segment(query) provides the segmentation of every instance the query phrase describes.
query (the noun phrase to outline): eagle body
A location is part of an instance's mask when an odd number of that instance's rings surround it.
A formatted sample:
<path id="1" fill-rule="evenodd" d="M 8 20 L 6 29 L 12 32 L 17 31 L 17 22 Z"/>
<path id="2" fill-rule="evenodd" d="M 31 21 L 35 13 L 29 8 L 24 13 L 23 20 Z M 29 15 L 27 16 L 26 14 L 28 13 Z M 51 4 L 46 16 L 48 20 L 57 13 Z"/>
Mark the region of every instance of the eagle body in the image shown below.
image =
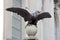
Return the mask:
<path id="1" fill-rule="evenodd" d="M 37 19 L 34 17 L 33 16 L 29 22 L 28 20 L 28 24 L 35 25 L 37 25 Z"/>

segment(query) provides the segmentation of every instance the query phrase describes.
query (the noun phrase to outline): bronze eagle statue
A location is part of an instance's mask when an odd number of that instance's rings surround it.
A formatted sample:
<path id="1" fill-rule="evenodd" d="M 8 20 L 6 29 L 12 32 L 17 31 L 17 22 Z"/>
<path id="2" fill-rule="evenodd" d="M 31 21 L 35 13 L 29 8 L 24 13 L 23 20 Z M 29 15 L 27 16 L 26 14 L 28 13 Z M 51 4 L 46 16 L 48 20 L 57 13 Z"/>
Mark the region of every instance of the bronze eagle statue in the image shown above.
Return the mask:
<path id="1" fill-rule="evenodd" d="M 24 18 L 25 22 L 28 21 L 28 24 L 33 25 L 37 25 L 37 23 L 38 21 L 43 19 L 46 18 L 51 18 L 51 14 L 50 16 L 49 12 L 45 12 L 41 13 L 38 11 L 36 11 L 36 13 L 40 13 L 40 14 L 35 16 L 30 13 L 25 9 L 21 8 L 11 7 L 12 8 L 7 8 L 6 10 L 14 13 L 18 13 L 16 14 L 19 15 Z"/>

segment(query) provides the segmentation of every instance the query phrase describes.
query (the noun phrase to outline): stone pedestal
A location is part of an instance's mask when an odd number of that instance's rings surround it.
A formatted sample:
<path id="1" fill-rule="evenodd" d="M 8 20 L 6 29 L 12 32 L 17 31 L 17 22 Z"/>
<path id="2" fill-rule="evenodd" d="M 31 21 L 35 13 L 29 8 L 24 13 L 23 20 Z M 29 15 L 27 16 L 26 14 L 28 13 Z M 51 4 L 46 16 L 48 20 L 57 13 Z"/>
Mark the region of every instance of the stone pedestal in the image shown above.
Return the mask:
<path id="1" fill-rule="evenodd" d="M 27 25 L 25 29 L 26 29 L 26 33 L 28 36 L 28 38 L 23 39 L 25 40 L 37 40 L 37 36 L 36 38 L 35 36 L 37 32 L 37 27 L 34 25 Z"/>

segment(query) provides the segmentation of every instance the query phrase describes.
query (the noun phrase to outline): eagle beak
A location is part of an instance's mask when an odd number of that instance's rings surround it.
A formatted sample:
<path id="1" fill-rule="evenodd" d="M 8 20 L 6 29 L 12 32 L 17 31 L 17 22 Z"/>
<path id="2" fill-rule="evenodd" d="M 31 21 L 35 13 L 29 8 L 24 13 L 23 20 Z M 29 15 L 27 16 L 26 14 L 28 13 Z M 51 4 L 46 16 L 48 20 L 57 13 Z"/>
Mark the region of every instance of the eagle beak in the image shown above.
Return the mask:
<path id="1" fill-rule="evenodd" d="M 36 11 L 39 13 L 40 13 L 40 11 Z"/>

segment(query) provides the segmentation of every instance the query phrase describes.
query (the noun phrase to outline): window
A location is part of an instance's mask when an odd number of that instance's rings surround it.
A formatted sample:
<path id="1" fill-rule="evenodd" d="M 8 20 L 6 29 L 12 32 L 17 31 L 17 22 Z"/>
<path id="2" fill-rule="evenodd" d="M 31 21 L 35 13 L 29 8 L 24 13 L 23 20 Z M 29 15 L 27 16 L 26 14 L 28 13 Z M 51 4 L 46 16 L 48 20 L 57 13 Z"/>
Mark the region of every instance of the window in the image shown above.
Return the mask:
<path id="1" fill-rule="evenodd" d="M 12 40 L 22 40 L 22 19 L 20 15 L 18 15 L 15 13 L 14 15 L 13 13 L 12 20 Z M 13 7 L 21 7 L 21 0 L 13 0 Z"/>

